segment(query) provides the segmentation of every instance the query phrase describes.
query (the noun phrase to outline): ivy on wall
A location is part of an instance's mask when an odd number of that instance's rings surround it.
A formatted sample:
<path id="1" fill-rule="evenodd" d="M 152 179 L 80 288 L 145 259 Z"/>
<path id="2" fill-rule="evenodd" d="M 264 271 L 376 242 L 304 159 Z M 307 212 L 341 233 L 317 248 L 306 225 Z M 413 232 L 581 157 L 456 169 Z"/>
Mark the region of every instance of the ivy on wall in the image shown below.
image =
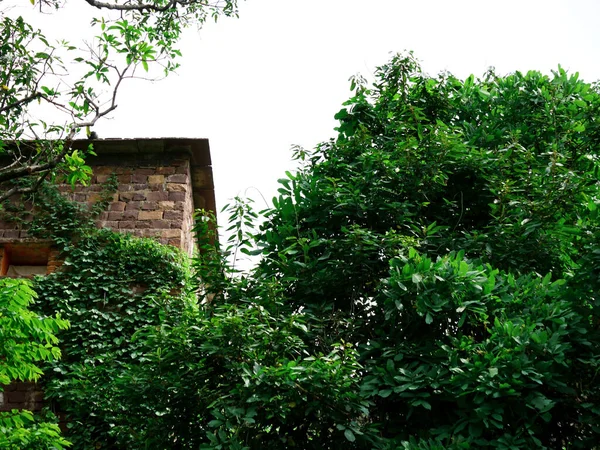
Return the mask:
<path id="1" fill-rule="evenodd" d="M 81 204 L 68 199 L 54 186 L 46 184 L 33 196 L 24 199 L 22 204 L 13 205 L 7 215 L 13 220 L 22 222 L 32 236 L 52 240 L 64 262 L 60 270 L 48 276 L 35 278 L 33 286 L 38 296 L 37 308 L 39 313 L 50 316 L 58 313 L 73 325 L 57 334 L 63 354 L 62 360 L 49 363 L 43 368 L 45 373 L 44 388 L 46 398 L 51 400 L 59 412 L 65 414 L 70 437 L 75 449 L 111 448 L 116 444 L 110 441 L 109 433 L 122 409 L 107 389 L 126 367 L 138 364 L 143 357 L 142 344 L 133 337 L 138 330 L 163 323 L 168 316 L 170 323 L 175 323 L 186 308 L 194 308 L 196 301 L 193 292 L 188 258 L 177 248 L 162 245 L 153 240 L 133 237 L 106 229 L 95 229 L 95 219 L 110 203 L 117 181 L 112 177 L 105 185 L 98 202 L 92 205 Z M 27 223 L 28 212 L 24 205 L 32 201 L 36 211 L 34 219 Z"/>

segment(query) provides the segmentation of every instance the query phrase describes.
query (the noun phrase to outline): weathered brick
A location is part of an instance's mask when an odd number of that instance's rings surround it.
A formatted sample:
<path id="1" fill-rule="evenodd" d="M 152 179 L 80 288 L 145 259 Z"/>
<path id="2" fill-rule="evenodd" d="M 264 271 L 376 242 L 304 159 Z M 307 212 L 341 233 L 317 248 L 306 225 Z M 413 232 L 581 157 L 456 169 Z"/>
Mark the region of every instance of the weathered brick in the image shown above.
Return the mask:
<path id="1" fill-rule="evenodd" d="M 167 220 L 154 220 L 150 221 L 150 228 L 157 229 L 168 229 L 170 226 L 170 222 Z"/>
<path id="2" fill-rule="evenodd" d="M 138 173 L 134 173 L 131 177 L 132 182 L 135 183 L 147 183 L 148 179 L 148 177 L 149 176 Z"/>
<path id="3" fill-rule="evenodd" d="M 123 212 L 123 220 L 137 220 L 137 218 L 139 210 L 127 210 Z"/>
<path id="4" fill-rule="evenodd" d="M 162 219 L 163 215 L 163 211 L 158 210 L 156 211 L 140 211 L 138 214 L 138 220 L 153 220 Z"/>
<path id="5" fill-rule="evenodd" d="M 182 202 L 185 201 L 186 195 L 186 193 L 182 192 L 169 192 L 169 200 L 178 202 L 178 201 Z"/>
<path id="6" fill-rule="evenodd" d="M 158 167 L 156 170 L 156 174 L 166 175 L 170 175 L 175 173 L 175 168 L 173 167 Z"/>
<path id="7" fill-rule="evenodd" d="M 149 201 L 165 201 L 169 199 L 169 193 L 167 192 L 150 192 L 146 195 L 146 199 Z"/>
<path id="8" fill-rule="evenodd" d="M 177 229 L 181 230 L 183 226 L 183 221 L 181 220 L 171 220 L 171 227 L 169 227 L 173 229 Z"/>
<path id="9" fill-rule="evenodd" d="M 160 201 L 159 203 L 158 201 L 159 207 L 159 208 L 166 211 L 167 210 L 173 210 L 175 205 L 175 202 L 169 201 Z"/>
<path id="10" fill-rule="evenodd" d="M 153 202 L 145 201 L 146 202 L 142 202 L 141 207 L 142 210 L 149 210 L 151 211 L 159 209 L 158 207 L 158 203 L 157 202 Z"/>
<path id="11" fill-rule="evenodd" d="M 156 169 L 152 168 L 138 168 L 136 169 L 135 170 L 135 174 L 144 175 L 146 176 L 155 174 L 156 173 Z"/>
<path id="12" fill-rule="evenodd" d="M 172 238 L 168 240 L 168 245 L 176 246 L 177 247 L 181 247 L 181 239 L 177 238 Z"/>
<path id="13" fill-rule="evenodd" d="M 136 194 L 132 192 L 124 192 L 126 193 L 122 193 L 118 194 L 119 200 L 121 201 L 128 202 L 132 200 Z"/>
<path id="14" fill-rule="evenodd" d="M 126 203 L 124 202 L 113 202 L 112 204 L 111 202 L 109 209 L 112 211 L 124 211 L 126 206 Z"/>
<path id="15" fill-rule="evenodd" d="M 164 216 L 163 217 L 168 220 L 183 220 L 184 216 L 183 211 L 169 210 L 168 210 L 164 212 Z"/>
<path id="16" fill-rule="evenodd" d="M 175 168 L 175 173 L 178 174 L 185 174 L 189 173 L 189 164 L 185 163 L 180 165 Z"/>
<path id="17" fill-rule="evenodd" d="M 124 220 L 119 222 L 119 228 L 122 229 L 134 229 L 135 227 L 136 222 L 134 221 L 126 221 Z"/>
<path id="18" fill-rule="evenodd" d="M 172 238 L 176 237 L 180 238 L 181 236 L 181 230 L 169 229 L 164 229 L 166 230 L 162 230 L 161 235 L 162 237 L 167 238 Z"/>
<path id="19" fill-rule="evenodd" d="M 151 184 L 161 184 L 165 182 L 165 176 L 163 175 L 150 175 L 152 176 L 148 176 L 148 183 Z"/>
<path id="20" fill-rule="evenodd" d="M 188 183 L 189 179 L 187 173 L 177 173 L 167 177 L 166 181 L 170 183 Z"/>
<path id="21" fill-rule="evenodd" d="M 124 192 L 128 192 L 134 190 L 132 185 L 130 184 L 119 184 L 118 187 L 117 191 L 121 193 Z"/>
<path id="22" fill-rule="evenodd" d="M 123 219 L 123 212 L 109 212 L 108 219 L 110 221 L 118 221 Z"/>
<path id="23" fill-rule="evenodd" d="M 140 193 L 135 193 L 133 197 L 133 200 L 136 201 L 141 201 L 146 200 L 146 193 L 144 192 Z"/>
<path id="24" fill-rule="evenodd" d="M 141 202 L 137 201 L 131 201 L 127 203 L 125 210 L 128 211 L 135 210 L 139 210 L 141 205 Z"/>
<path id="25" fill-rule="evenodd" d="M 117 178 L 118 182 L 123 184 L 127 184 L 131 183 L 132 179 L 132 176 L 127 174 L 119 174 L 121 175 L 117 175 Z"/>
<path id="26" fill-rule="evenodd" d="M 181 192 L 186 192 L 187 190 L 187 184 L 175 183 L 167 183 L 166 187 L 167 191 L 174 192 L 172 191 Z"/>

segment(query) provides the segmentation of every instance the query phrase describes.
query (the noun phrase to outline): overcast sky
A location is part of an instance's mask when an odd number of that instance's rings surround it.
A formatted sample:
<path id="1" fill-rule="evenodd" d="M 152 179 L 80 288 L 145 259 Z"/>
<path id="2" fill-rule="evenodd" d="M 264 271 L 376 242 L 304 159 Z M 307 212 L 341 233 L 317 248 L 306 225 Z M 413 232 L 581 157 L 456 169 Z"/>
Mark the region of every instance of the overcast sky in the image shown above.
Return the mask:
<path id="1" fill-rule="evenodd" d="M 240 18 L 210 23 L 201 30 L 188 30 L 181 45 L 184 57 L 178 74 L 157 83 L 134 81 L 125 86 L 112 118 L 98 123 L 96 130 L 101 137 L 204 137 L 210 140 L 218 206 L 222 206 L 230 197 L 247 192 L 257 199 L 256 188 L 270 201 L 276 190 L 276 180 L 292 167 L 290 147 L 295 144 L 310 148 L 334 135 L 334 115 L 350 95 L 348 78 L 356 72 L 368 76 L 394 52 L 413 50 L 427 72 L 433 74 L 445 69 L 462 78 L 470 74 L 481 75 L 491 65 L 503 74 L 516 70 L 536 69 L 548 73 L 559 64 L 589 81 L 600 79 L 600 0 L 249 0 L 240 3 Z M 55 34 L 75 40 L 89 25 L 85 12 L 89 8 L 80 0 L 69 0 L 63 18 L 48 15 L 35 19 L 49 37 Z M 32 7 L 20 6 L 10 13 L 14 15 L 27 8 L 30 15 Z M 28 6 L 26 0 L 12 2 Z"/>

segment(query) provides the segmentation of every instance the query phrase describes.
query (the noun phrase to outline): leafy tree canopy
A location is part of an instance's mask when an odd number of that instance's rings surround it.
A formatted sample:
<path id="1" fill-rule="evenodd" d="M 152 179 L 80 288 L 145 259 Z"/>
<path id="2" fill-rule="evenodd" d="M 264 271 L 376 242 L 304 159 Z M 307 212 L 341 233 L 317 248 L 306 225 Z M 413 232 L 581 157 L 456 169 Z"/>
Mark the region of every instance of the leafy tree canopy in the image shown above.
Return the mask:
<path id="1" fill-rule="evenodd" d="M 311 151 L 296 149 L 301 168 L 280 180 L 280 190 L 257 233 L 251 230 L 258 215 L 247 203 L 229 206 L 234 241 L 225 252 L 258 254 L 262 260 L 250 274 L 235 277 L 226 265 L 204 217 L 196 223 L 201 250 L 193 265 L 203 284 L 187 286 L 201 300 L 176 313 L 170 306 L 177 302 L 156 302 L 154 320 L 128 323 L 135 331 L 133 343 L 89 339 L 115 355 L 121 347 L 136 351 L 116 364 L 84 363 L 70 394 L 74 409 L 86 410 L 89 390 L 98 379 L 106 395 L 92 396 L 115 448 L 325 449 L 594 448 L 600 439 L 599 340 L 600 223 L 599 218 L 599 88 L 559 69 L 548 76 L 535 71 L 501 76 L 490 70 L 481 78 L 458 79 L 446 72 L 434 77 L 424 74 L 412 55 L 398 55 L 378 69 L 372 87 L 359 77 L 352 79 L 352 96 L 336 116 L 340 123 L 337 137 Z M 107 288 L 115 305 L 125 304 L 119 284 L 103 273 L 93 279 L 100 304 Z M 46 281 L 47 307 L 61 306 L 59 275 Z M 84 266 L 96 271 L 94 251 L 82 244 L 72 254 Z M 70 296 L 72 304 L 86 310 L 85 293 Z M 75 288 L 81 281 L 76 273 L 65 274 Z M 79 337 L 85 331 L 73 324 Z"/>
<path id="2" fill-rule="evenodd" d="M 0 183 L 4 183 L 0 193 L 0 201 L 18 192 L 34 191 L 44 179 L 49 179 L 60 169 L 66 170 L 71 182 L 86 181 L 92 172 L 85 164 L 82 154 L 72 150 L 71 142 L 79 130 L 84 129 L 90 134 L 90 127 L 117 107 L 119 92 L 129 79 L 146 77 L 167 76 L 178 68 L 181 52 L 176 48 L 183 29 L 191 25 L 201 26 L 207 19 L 237 15 L 237 0 L 189 1 L 174 0 L 170 1 L 152 0 L 142 2 L 126 0 L 106 1 L 84 0 L 95 13 L 90 27 L 97 32 L 93 40 L 74 43 L 53 40 L 42 31 L 29 25 L 22 17 L 13 15 L 9 8 L 0 12 L 0 158 Z M 56 0 L 31 0 L 41 14 L 47 14 L 47 21 L 51 25 L 53 10 L 70 7 L 67 3 Z M 33 176 L 29 183 L 5 183 Z M 24 145 L 23 140 L 34 139 L 35 143 Z"/>
<path id="3" fill-rule="evenodd" d="M 533 71 L 500 76 L 490 69 L 480 80 L 472 76 L 463 81 L 445 72 L 434 78 L 424 73 L 411 54 L 399 55 L 377 70 L 375 83 L 370 87 L 359 77 L 352 80 L 353 95 L 335 117 L 340 121 L 338 138 L 320 145 L 312 153 L 299 149 L 296 155 L 304 164 L 297 174 L 287 174 L 255 242 L 264 258 L 253 275 L 255 280 L 277 279 L 289 309 L 315 318 L 306 339 L 311 348 L 323 351 L 336 341 L 356 344 L 361 371 L 360 392 L 371 405 L 368 414 L 355 420 L 378 434 L 374 442 L 385 448 L 518 448 L 549 447 L 590 448 L 598 442 L 600 405 L 596 379 L 599 359 L 598 237 L 600 126 L 597 119 L 600 106 L 599 85 L 584 82 L 560 68 L 549 76 Z"/>

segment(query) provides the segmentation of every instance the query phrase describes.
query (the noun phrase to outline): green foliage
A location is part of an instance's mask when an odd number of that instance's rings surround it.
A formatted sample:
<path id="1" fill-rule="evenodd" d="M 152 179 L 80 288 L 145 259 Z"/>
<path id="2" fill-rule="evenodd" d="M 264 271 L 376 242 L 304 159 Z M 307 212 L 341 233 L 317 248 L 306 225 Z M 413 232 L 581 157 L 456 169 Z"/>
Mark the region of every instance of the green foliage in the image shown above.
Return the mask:
<path id="1" fill-rule="evenodd" d="M 68 328 L 69 323 L 58 316 L 54 318 L 40 316 L 29 309 L 36 296 L 27 280 L 0 278 L 0 362 L 0 387 L 16 380 L 25 381 L 37 381 L 43 373 L 38 366 L 39 362 L 57 360 L 60 356 L 60 350 L 56 345 L 58 341 L 55 334 Z M 14 410 L 10 412 L 0 412 L 0 447 L 8 449 L 61 449 L 71 444 L 61 437 L 59 427 L 54 423 L 34 417 L 31 412 Z"/>
<path id="2" fill-rule="evenodd" d="M 462 448 L 593 448 L 600 436 L 600 392 L 595 383 L 599 368 L 598 268 L 598 149 L 600 134 L 595 118 L 600 101 L 598 89 L 559 69 L 551 78 L 535 72 L 500 77 L 489 71 L 482 80 L 459 80 L 447 73 L 435 78 L 423 74 L 413 56 L 398 56 L 378 70 L 376 83 L 369 89 L 360 78 L 353 80 L 354 95 L 336 117 L 340 120 L 339 137 L 308 152 L 299 148 L 295 157 L 304 162 L 297 174 L 287 173 L 258 233 L 252 232 L 257 214 L 239 199 L 228 208 L 233 239 L 224 253 L 262 254 L 261 263 L 247 276 L 228 268 L 215 243 L 200 239 L 201 252 L 193 266 L 204 282 L 201 307 L 189 310 L 181 322 L 143 329 L 137 336 L 147 347 L 142 365 L 128 368 L 113 390 L 131 413 L 116 427 L 118 438 L 130 448 L 332 448 L 431 449 Z M 207 218 L 198 221 L 200 237 L 211 228 Z"/>
<path id="3" fill-rule="evenodd" d="M 70 421 L 72 441 L 79 448 L 94 448 L 97 442 L 104 443 L 115 420 L 115 415 L 122 414 L 122 406 L 116 403 L 109 390 L 110 384 L 126 366 L 138 364 L 144 356 L 140 342 L 131 340 L 138 329 L 162 323 L 168 317 L 174 321 L 191 301 L 185 289 L 189 276 L 188 264 L 181 252 L 171 247 L 163 246 L 150 239 L 141 239 L 104 230 L 94 232 L 90 231 L 80 239 L 64 247 L 65 262 L 62 270 L 37 281 L 36 288 L 43 311 L 59 311 L 73 323 L 70 329 L 59 334 L 65 358 L 46 369 L 54 371 L 52 378 L 45 386 L 46 396 L 57 401 L 62 411 L 66 412 Z"/>
<path id="4" fill-rule="evenodd" d="M 74 326 L 64 333 L 66 362 L 54 365 L 58 374 L 50 389 L 68 406 L 79 447 L 216 449 L 295 448 L 463 449 L 470 448 L 595 448 L 600 436 L 600 390 L 596 379 L 600 368 L 600 278 L 599 165 L 600 129 L 597 120 L 600 97 L 598 85 L 586 83 L 560 69 L 550 77 L 533 72 L 459 80 L 447 73 L 434 77 L 423 74 L 413 55 L 399 55 L 378 70 L 376 83 L 369 88 L 360 77 L 352 80 L 353 96 L 336 116 L 340 121 L 338 139 L 321 144 L 312 153 L 298 148 L 296 158 L 304 162 L 297 174 L 287 173 L 258 233 L 253 231 L 258 214 L 238 198 L 229 208 L 233 239 L 221 253 L 210 215 L 197 216 L 198 254 L 192 264 L 196 280 L 188 278 L 186 265 L 160 246 L 104 232 L 77 233 L 73 243 L 50 220 L 44 223 L 61 237 L 67 259 L 65 270 L 40 282 L 38 289 L 45 305 L 62 311 Z M 227 254 L 261 254 L 260 264 L 248 275 L 227 266 Z"/>
<path id="5" fill-rule="evenodd" d="M 13 411 L 0 413 L 0 444 L 1 448 L 9 450 L 62 450 L 71 445 L 68 441 L 61 437 L 61 433 L 57 424 L 49 422 L 47 418 L 40 418 L 35 416 L 29 411 L 24 410 L 20 411 L 14 410 Z"/>
<path id="6" fill-rule="evenodd" d="M 600 393 L 594 381 L 599 369 L 598 284 L 598 194 L 600 129 L 596 120 L 600 101 L 598 89 L 559 68 L 551 77 L 533 71 L 501 77 L 490 71 L 480 80 L 471 76 L 462 82 L 446 72 L 435 78 L 422 73 L 413 55 L 399 55 L 377 70 L 375 85 L 368 87 L 361 78 L 352 80 L 354 95 L 337 115 L 339 136 L 310 152 L 300 149 L 295 156 L 304 163 L 298 173 L 286 176 L 256 242 L 264 257 L 253 276 L 256 280 L 278 278 L 287 305 L 316 317 L 309 324 L 317 338 L 309 342 L 313 352 L 339 340 L 356 344 L 361 371 L 361 392 L 374 406 L 359 419 L 377 428 L 376 445 L 383 448 L 516 448 L 545 447 L 592 448 L 599 439 Z"/>

